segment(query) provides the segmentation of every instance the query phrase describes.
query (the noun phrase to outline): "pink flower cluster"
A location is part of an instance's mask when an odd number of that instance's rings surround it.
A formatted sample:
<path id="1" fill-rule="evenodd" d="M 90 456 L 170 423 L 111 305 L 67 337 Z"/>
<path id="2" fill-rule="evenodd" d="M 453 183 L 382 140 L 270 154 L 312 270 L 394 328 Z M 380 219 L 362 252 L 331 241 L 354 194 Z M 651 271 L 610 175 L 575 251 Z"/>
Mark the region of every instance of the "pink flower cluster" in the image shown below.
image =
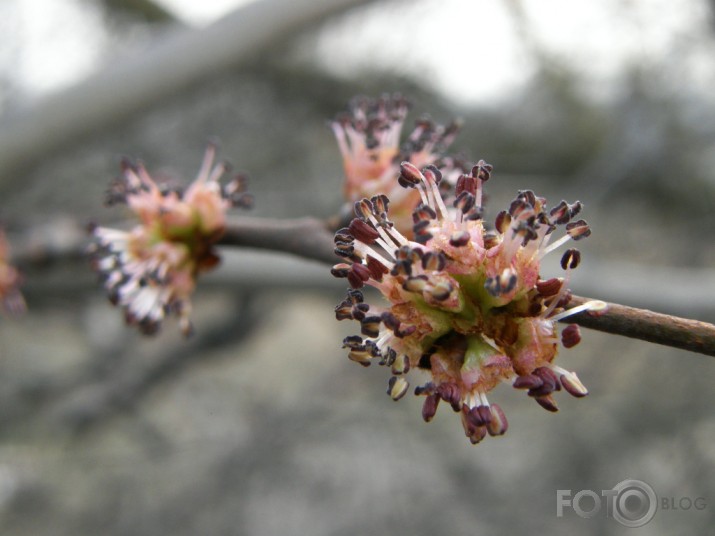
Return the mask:
<path id="1" fill-rule="evenodd" d="M 225 163 L 214 164 L 216 149 L 212 144 L 207 149 L 198 177 L 184 191 L 165 188 L 156 183 L 141 164 L 123 163 L 122 176 L 113 182 L 108 193 L 108 204 L 125 203 L 140 221 L 131 230 L 120 230 L 107 227 L 95 226 L 92 231 L 96 241 L 92 248 L 94 267 L 99 273 L 111 301 L 123 308 L 128 323 L 137 326 L 143 333 L 156 333 L 165 317 L 172 314 L 178 316 L 182 332 L 187 336 L 191 331 L 191 298 L 198 275 L 212 268 L 220 261 L 214 246 L 224 232 L 226 223 L 225 215 L 228 208 L 234 206 L 250 206 L 252 199 L 245 191 L 245 178 L 239 175 L 224 185 L 219 180 L 229 170 Z"/>
<path id="2" fill-rule="evenodd" d="M 488 435 L 502 435 L 509 425 L 501 408 L 487 399 L 487 394 L 502 382 L 527 391 L 534 400 L 550 412 L 558 410 L 552 395 L 562 389 L 579 398 L 588 393 L 576 374 L 554 364 L 559 341 L 556 322 L 583 309 L 598 309 L 602 303 L 590 303 L 579 309 L 563 310 L 570 297 L 567 286 L 570 271 L 578 265 L 581 256 L 575 248 L 566 250 L 561 260 L 565 278 L 540 278 L 540 259 L 571 240 L 579 240 L 591 234 L 586 221 L 576 219 L 582 204 L 561 202 L 549 210 L 546 200 L 529 191 L 520 191 L 508 209 L 499 213 L 493 228 L 483 222 L 483 185 L 491 176 L 492 166 L 481 160 L 469 173 L 459 176 L 449 203 L 445 202 L 440 186 L 442 174 L 435 165 L 419 169 L 410 162 L 402 162 L 398 182 L 404 188 L 416 192 L 420 200 L 412 214 L 412 240 L 405 236 L 388 216 L 389 197 L 381 194 L 355 202 L 355 220 L 335 234 L 336 253 L 345 260 L 333 267 L 333 276 L 346 278 L 351 287 L 345 300 L 336 307 L 336 318 L 359 321 L 362 333 L 343 340 L 350 359 L 366 366 L 375 361 L 391 370 L 388 394 L 397 401 L 409 390 L 408 372 L 417 368 L 427 372 L 431 379 L 415 389 L 415 394 L 424 396 L 423 418 L 431 421 L 441 400 L 459 414 L 467 437 L 475 444 Z M 572 324 L 561 331 L 561 344 L 568 348 L 580 342 L 578 326 Z M 385 305 L 368 305 L 361 289 L 366 285 L 376 288 L 385 299 Z M 566 229 L 562 238 L 554 239 L 558 228 Z"/>
<path id="3" fill-rule="evenodd" d="M 462 170 L 460 160 L 443 155 L 444 150 L 450 146 L 461 127 L 457 121 L 445 127 L 434 123 L 426 117 L 418 120 L 413 130 L 405 140 L 401 141 L 402 130 L 410 107 L 409 101 L 399 95 L 385 95 L 376 99 L 357 97 L 350 102 L 348 111 L 338 115 L 331 125 L 342 154 L 345 174 L 344 189 L 345 198 L 350 202 L 383 193 L 389 196 L 392 203 L 392 220 L 409 235 L 411 212 L 419 201 L 417 192 L 401 189 L 395 180 L 399 173 L 399 162 L 407 161 L 418 167 L 434 164 L 439 165 L 445 174 L 456 178 Z"/>

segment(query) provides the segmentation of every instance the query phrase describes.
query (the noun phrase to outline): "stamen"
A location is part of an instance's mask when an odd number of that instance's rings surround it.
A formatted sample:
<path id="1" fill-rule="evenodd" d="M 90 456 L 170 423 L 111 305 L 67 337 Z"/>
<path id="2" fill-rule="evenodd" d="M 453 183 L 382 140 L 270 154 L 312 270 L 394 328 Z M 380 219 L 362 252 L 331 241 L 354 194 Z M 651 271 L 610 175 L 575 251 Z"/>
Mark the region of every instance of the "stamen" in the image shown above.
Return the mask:
<path id="1" fill-rule="evenodd" d="M 210 175 L 212 166 L 216 153 L 216 147 L 214 143 L 209 143 L 204 154 L 203 160 L 196 179 L 197 183 L 201 183 L 206 182 Z"/>
<path id="2" fill-rule="evenodd" d="M 580 342 L 581 338 L 579 326 L 576 324 L 571 324 L 564 328 L 561 333 L 561 337 L 562 345 L 566 348 L 571 348 L 575 346 Z"/>
<path id="3" fill-rule="evenodd" d="M 546 255 L 552 251 L 553 251 L 565 243 L 569 241 L 572 237 L 568 234 L 567 234 L 547 247 L 543 249 L 539 255 L 539 259 L 542 259 Z M 551 235 L 546 235 L 549 236 Z"/>
<path id="4" fill-rule="evenodd" d="M 425 422 L 430 422 L 436 413 L 440 398 L 437 394 L 428 394 L 423 404 L 422 411 L 422 416 Z"/>
<path id="5" fill-rule="evenodd" d="M 561 261 L 561 266 L 564 270 L 569 269 L 573 269 L 577 267 L 580 262 L 581 256 L 579 251 L 575 249 L 568 249 L 563 255 Z"/>
<path id="6" fill-rule="evenodd" d="M 598 312 L 606 310 L 608 306 L 606 302 L 599 300 L 592 300 L 578 306 L 568 309 L 549 318 L 552 321 L 558 321 L 578 313 L 585 311 L 589 311 Z"/>
<path id="7" fill-rule="evenodd" d="M 403 397 L 407 392 L 409 388 L 409 383 L 402 377 L 392 376 L 389 381 L 388 386 L 387 394 L 390 395 L 393 400 L 396 401 Z"/>
<path id="8" fill-rule="evenodd" d="M 424 172 L 423 171 L 424 182 L 431 193 L 434 201 L 434 205 L 440 214 L 442 219 L 445 219 L 449 214 L 438 187 L 438 184 L 441 179 L 441 173 L 433 166 L 428 166 Z"/>
<path id="9" fill-rule="evenodd" d="M 566 226 L 566 230 L 569 236 L 576 241 L 590 236 L 591 232 L 589 226 L 585 220 L 578 220 L 580 221 L 568 223 Z"/>

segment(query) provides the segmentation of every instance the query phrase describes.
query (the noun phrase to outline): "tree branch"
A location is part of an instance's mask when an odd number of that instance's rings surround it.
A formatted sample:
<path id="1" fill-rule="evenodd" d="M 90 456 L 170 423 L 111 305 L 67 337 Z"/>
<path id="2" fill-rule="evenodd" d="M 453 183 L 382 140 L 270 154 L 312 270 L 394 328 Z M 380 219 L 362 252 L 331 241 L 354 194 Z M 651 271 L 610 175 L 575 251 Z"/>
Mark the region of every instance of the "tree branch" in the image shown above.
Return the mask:
<path id="1" fill-rule="evenodd" d="M 242 218 L 231 223 L 220 241 L 221 245 L 242 246 L 286 252 L 306 258 L 334 265 L 337 259 L 333 251 L 333 233 L 326 222 L 316 218 L 306 217 L 292 220 L 279 220 L 255 218 Z"/>
<path id="2" fill-rule="evenodd" d="M 642 340 L 708 355 L 715 356 L 715 325 L 705 322 L 677 317 L 609 302 L 607 310 L 596 315 L 585 312 L 571 315 L 564 321 L 577 324 L 583 327 Z M 338 263 L 339 259 L 333 252 L 333 231 L 338 219 L 326 221 L 317 218 L 308 217 L 292 220 L 280 220 L 260 218 L 241 218 L 230 221 L 226 232 L 218 245 L 255 248 L 284 253 L 330 265 Z M 41 266 L 62 259 L 80 258 L 87 238 L 76 226 L 66 223 L 62 225 L 52 225 L 50 230 L 35 231 L 37 236 L 30 236 L 18 241 L 23 246 L 15 249 L 14 260 L 21 269 Z M 267 276 L 281 279 L 280 284 L 285 285 L 295 281 L 315 283 L 317 275 L 312 271 L 305 273 L 305 266 L 286 263 L 279 266 L 262 267 L 261 262 L 270 262 L 260 258 L 249 266 L 255 280 L 265 281 Z M 574 295 L 566 308 L 571 309 L 592 299 Z M 249 275 L 239 271 L 235 277 Z M 263 277 L 255 277 L 258 269 Z"/>
<path id="3" fill-rule="evenodd" d="M 177 30 L 147 50 L 140 50 L 129 60 L 107 62 L 110 66 L 101 72 L 65 91 L 51 95 L 27 109 L 15 111 L 0 124 L 0 173 L 3 188 L 24 179 L 17 170 L 40 159 L 45 155 L 143 109 L 155 102 L 210 75 L 235 66 L 264 52 L 265 48 L 297 34 L 308 26 L 325 20 L 329 17 L 368 3 L 373 0 L 264 0 L 245 5 L 206 28 Z"/>
<path id="4" fill-rule="evenodd" d="M 657 313 L 647 310 L 609 303 L 608 308 L 597 315 L 586 312 L 574 314 L 565 321 L 588 328 L 708 355 L 715 356 L 715 325 L 709 323 Z M 333 252 L 333 236 L 328 224 L 313 218 L 280 221 L 255 219 L 241 219 L 232 224 L 221 243 L 226 245 L 258 247 L 281 251 L 332 264 L 338 263 L 339 259 Z M 593 299 L 574 295 L 566 308 L 570 309 Z"/>
<path id="5" fill-rule="evenodd" d="M 712 356 L 715 356 L 715 325 L 708 323 L 664 314 L 617 304 L 608 303 L 608 307 L 603 315 L 593 315 L 586 312 L 578 313 L 566 318 L 564 322 L 573 323 L 588 328 L 612 334 L 616 334 Z M 566 309 L 571 309 L 589 301 L 589 298 L 573 296 Z"/>

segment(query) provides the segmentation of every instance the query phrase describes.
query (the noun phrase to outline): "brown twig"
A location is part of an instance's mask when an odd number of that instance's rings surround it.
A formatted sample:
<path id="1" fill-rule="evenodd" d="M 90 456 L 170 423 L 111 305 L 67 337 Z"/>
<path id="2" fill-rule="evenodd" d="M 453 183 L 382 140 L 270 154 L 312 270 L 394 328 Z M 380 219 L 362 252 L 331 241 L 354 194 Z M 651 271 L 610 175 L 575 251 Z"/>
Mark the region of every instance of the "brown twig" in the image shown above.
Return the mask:
<path id="1" fill-rule="evenodd" d="M 708 355 L 715 356 L 715 325 L 695 320 L 687 319 L 618 304 L 608 303 L 608 307 L 604 312 L 594 315 L 587 312 L 578 313 L 564 319 L 565 322 L 574 323 L 584 327 L 612 334 L 616 334 Z M 589 301 L 589 298 L 573 296 L 566 308 L 571 309 Z"/>
<path id="2" fill-rule="evenodd" d="M 581 312 L 564 320 L 588 328 L 708 355 L 715 356 L 715 325 L 709 323 L 672 316 L 641 309 L 609 303 L 608 308 L 597 315 Z M 237 220 L 228 230 L 221 243 L 228 245 L 257 247 L 281 251 L 332 264 L 339 260 L 333 252 L 332 232 L 325 222 L 311 217 L 298 220 L 278 221 L 274 220 L 246 219 Z M 573 308 L 593 299 L 573 296 L 566 309 Z"/>
<path id="3" fill-rule="evenodd" d="M 285 252 L 325 263 L 333 264 L 337 260 L 333 250 L 333 234 L 329 228 L 329 224 L 317 218 L 306 217 L 292 220 L 279 220 L 255 218 L 242 218 L 230 223 L 224 235 L 220 241 L 221 245 L 243 246 Z"/>
<path id="4" fill-rule="evenodd" d="M 609 303 L 607 310 L 597 316 L 589 313 L 578 313 L 568 317 L 565 322 L 574 323 L 583 327 L 651 342 L 708 355 L 715 356 L 715 325 L 708 323 L 654 312 L 647 310 Z M 333 230 L 339 218 L 328 220 L 307 217 L 293 220 L 280 220 L 260 218 L 241 218 L 230 222 L 226 232 L 220 241 L 220 245 L 248 247 L 293 254 L 304 259 L 310 259 L 329 265 L 339 262 L 333 251 Z M 65 229 L 64 235 L 47 238 L 47 232 L 39 233 L 44 236 L 21 241 L 24 247 L 16 248 L 15 260 L 21 269 L 44 264 L 53 260 L 81 257 L 86 244 L 86 236 L 75 227 L 68 224 L 64 226 L 52 225 L 55 231 L 60 228 Z M 566 308 L 574 308 L 592 299 L 574 296 Z"/>

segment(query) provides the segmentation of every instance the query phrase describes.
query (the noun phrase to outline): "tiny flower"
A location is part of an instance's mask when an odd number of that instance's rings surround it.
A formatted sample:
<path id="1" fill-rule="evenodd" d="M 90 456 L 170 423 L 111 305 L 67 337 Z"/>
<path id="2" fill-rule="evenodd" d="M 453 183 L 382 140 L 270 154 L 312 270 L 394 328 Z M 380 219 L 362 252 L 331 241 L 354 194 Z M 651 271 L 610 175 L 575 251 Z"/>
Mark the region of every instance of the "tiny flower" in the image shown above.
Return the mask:
<path id="1" fill-rule="evenodd" d="M 396 401 L 407 392 L 409 370 L 418 369 L 429 373 L 429 381 L 415 388 L 415 394 L 425 397 L 422 413 L 425 422 L 433 419 L 441 400 L 459 414 L 466 435 L 472 443 L 507 432 L 507 416 L 486 397 L 498 384 L 506 383 L 523 390 L 549 412 L 558 410 L 552 395 L 562 389 L 579 398 L 588 393 L 576 374 L 554 364 L 559 341 L 556 322 L 573 313 L 602 306 L 602 302 L 594 302 L 566 311 L 564 307 L 570 299 L 568 288 L 569 274 L 581 261 L 577 249 L 567 249 L 562 256 L 563 278 L 541 279 L 540 260 L 569 241 L 587 237 L 590 231 L 583 220 L 574 221 L 582 204 L 562 202 L 550 210 L 544 199 L 529 191 L 520 191 L 508 209 L 499 213 L 492 230 L 483 221 L 483 185 L 491 176 L 492 166 L 483 161 L 458 178 L 450 201 L 446 202 L 440 187 L 442 172 L 431 164 L 421 169 L 407 161 L 402 163 L 399 184 L 417 193 L 421 202 L 413 211 L 413 240 L 406 237 L 388 217 L 389 198 L 381 194 L 355 202 L 355 220 L 335 234 L 335 253 L 344 259 L 332 269 L 333 276 L 347 279 L 351 287 L 345 300 L 336 307 L 336 318 L 359 321 L 362 333 L 343 340 L 351 359 L 366 367 L 375 360 L 392 371 L 387 393 Z M 562 330 L 561 341 L 569 349 L 581 340 L 577 325 L 571 325 Z M 374 287 L 386 298 L 383 306 L 367 304 L 362 289 L 365 285 Z M 554 240 L 560 226 L 566 233 Z"/>
<path id="2" fill-rule="evenodd" d="M 225 212 L 232 206 L 249 207 L 252 199 L 245 191 L 245 178 L 238 175 L 224 185 L 219 180 L 229 170 L 226 163 L 214 164 L 216 149 L 211 144 L 207 149 L 197 178 L 184 190 L 168 189 L 157 184 L 141 163 L 122 162 L 122 175 L 111 184 L 107 197 L 107 204 L 124 203 L 133 211 L 140 223 L 128 231 L 96 226 L 91 230 L 96 241 L 91 248 L 94 267 L 98 272 L 111 301 L 123 309 L 128 323 L 137 326 L 146 335 L 157 331 L 165 317 L 172 314 L 178 316 L 181 330 L 186 335 L 191 334 L 191 297 L 198 275 L 213 268 L 220 261 L 214 246 L 225 230 Z"/>
<path id="3" fill-rule="evenodd" d="M 22 279 L 20 274 L 16 268 L 10 264 L 10 247 L 4 231 L 0 228 L 0 301 L 4 310 L 9 313 L 15 315 L 24 313 L 26 309 L 26 303 L 19 289 Z"/>
<path id="4" fill-rule="evenodd" d="M 441 154 L 453 141 L 459 129 L 459 124 L 454 122 L 445 127 L 424 118 L 417 121 L 414 129 L 404 142 L 400 140 L 404 123 L 410 106 L 406 98 L 397 95 L 381 97 L 377 99 L 355 98 L 350 102 L 348 112 L 339 115 L 331 124 L 343 158 L 345 174 L 344 195 L 349 202 L 383 193 L 387 194 L 392 203 L 392 220 L 403 233 L 409 236 L 411 232 L 411 213 L 420 200 L 417 192 L 400 188 L 396 180 L 400 174 L 399 161 L 408 161 L 418 168 L 433 164 L 439 164 L 443 170 L 456 170 L 457 175 L 461 170 L 461 161 Z"/>

